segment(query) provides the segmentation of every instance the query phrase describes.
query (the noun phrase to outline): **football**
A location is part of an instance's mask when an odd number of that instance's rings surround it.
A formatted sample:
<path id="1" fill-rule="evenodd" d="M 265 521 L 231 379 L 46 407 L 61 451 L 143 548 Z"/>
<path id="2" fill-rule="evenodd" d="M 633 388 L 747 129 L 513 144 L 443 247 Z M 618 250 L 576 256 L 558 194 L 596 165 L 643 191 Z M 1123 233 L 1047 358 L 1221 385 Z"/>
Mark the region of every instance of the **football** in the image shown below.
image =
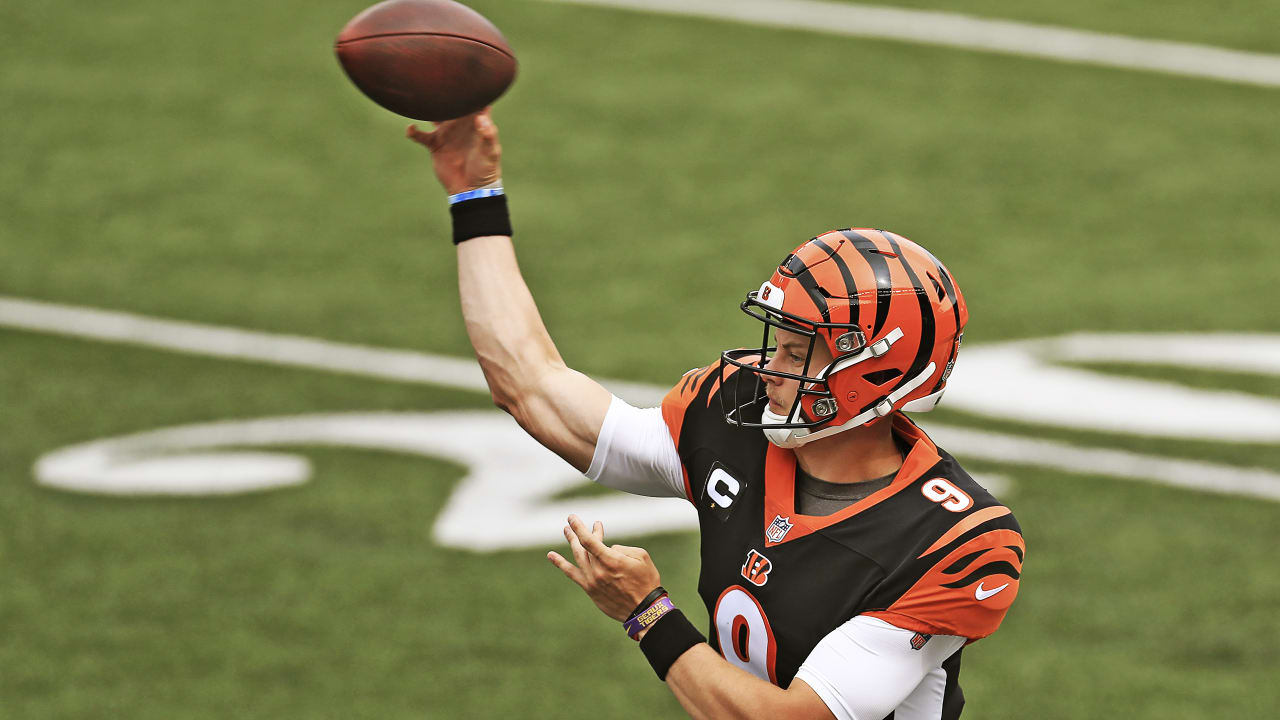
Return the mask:
<path id="1" fill-rule="evenodd" d="M 517 65 L 515 55 L 499 30 L 479 13 L 452 0 L 389 0 L 373 5 L 356 16 L 340 31 L 335 44 L 336 55 L 347 76 L 367 97 L 388 110 L 416 120 L 439 121 L 460 117 L 484 108 L 496 100 L 514 81 Z"/>

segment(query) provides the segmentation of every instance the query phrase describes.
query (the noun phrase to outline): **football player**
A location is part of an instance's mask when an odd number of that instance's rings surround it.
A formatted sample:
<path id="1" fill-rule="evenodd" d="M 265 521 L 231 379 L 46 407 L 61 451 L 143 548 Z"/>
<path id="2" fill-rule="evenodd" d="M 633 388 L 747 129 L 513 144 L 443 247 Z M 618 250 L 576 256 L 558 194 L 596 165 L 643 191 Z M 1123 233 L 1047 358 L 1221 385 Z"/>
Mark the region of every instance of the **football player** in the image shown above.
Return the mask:
<path id="1" fill-rule="evenodd" d="M 659 572 L 643 549 L 604 543 L 603 528 L 571 516 L 564 530 L 572 558 L 551 552 L 548 559 L 626 629 L 687 711 L 694 717 L 911 719 L 958 718 L 964 701 L 957 681 L 963 646 L 995 631 L 1017 593 L 1025 545 L 1014 517 L 901 412 L 929 410 L 940 400 L 960 346 L 968 309 L 954 277 L 931 253 L 899 235 L 874 229 L 847 229 L 824 233 L 796 247 L 740 307 L 763 325 L 759 347 L 725 352 L 718 361 L 685 375 L 658 408 L 635 409 L 562 361 L 517 267 L 501 176 L 498 131 L 487 111 L 422 130 L 411 126 L 407 135 L 431 150 L 435 173 L 449 194 L 466 328 L 494 398 L 531 435 L 599 483 L 631 493 L 686 498 L 698 511 L 701 534 L 700 594 L 712 620 L 707 638 L 694 628 L 662 587 Z"/>

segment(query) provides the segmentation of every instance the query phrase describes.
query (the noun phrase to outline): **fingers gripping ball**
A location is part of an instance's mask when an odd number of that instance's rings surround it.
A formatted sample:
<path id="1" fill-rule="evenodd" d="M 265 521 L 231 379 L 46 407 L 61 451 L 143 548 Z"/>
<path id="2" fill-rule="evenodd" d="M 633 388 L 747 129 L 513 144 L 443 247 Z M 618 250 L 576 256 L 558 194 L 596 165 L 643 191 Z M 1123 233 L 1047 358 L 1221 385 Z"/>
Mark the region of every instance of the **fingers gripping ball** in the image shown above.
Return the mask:
<path id="1" fill-rule="evenodd" d="M 510 86 L 515 77 L 517 65 L 514 54 L 499 30 L 479 13 L 452 0 L 388 0 L 362 11 L 343 28 L 334 46 L 339 61 L 349 78 L 366 96 L 388 110 L 417 120 L 442 121 L 473 113 L 491 104 Z"/>

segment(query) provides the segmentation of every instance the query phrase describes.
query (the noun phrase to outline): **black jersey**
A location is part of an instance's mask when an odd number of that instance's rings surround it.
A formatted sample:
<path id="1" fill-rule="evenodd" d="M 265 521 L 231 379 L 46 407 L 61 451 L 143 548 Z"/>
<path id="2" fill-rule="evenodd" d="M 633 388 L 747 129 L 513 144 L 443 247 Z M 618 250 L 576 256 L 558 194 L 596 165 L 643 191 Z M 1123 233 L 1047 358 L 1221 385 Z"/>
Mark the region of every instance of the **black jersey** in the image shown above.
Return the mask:
<path id="1" fill-rule="evenodd" d="M 714 367 L 690 372 L 663 400 L 662 415 L 675 441 L 685 476 L 686 497 L 697 507 L 701 534 L 700 594 L 711 618 L 709 643 L 732 663 L 785 688 L 819 640 L 856 615 L 871 616 L 917 633 L 914 642 L 925 643 L 933 633 L 977 639 L 994 632 L 1016 595 L 1024 551 L 1020 529 L 1013 516 L 903 414 L 893 415 L 893 432 L 912 448 L 890 485 L 830 516 L 804 516 L 794 511 L 796 464 L 794 452 L 771 445 L 761 431 L 726 424 L 719 403 L 719 374 Z M 964 698 L 957 685 L 960 651 L 942 665 L 948 674 L 942 718 L 957 717 Z"/>

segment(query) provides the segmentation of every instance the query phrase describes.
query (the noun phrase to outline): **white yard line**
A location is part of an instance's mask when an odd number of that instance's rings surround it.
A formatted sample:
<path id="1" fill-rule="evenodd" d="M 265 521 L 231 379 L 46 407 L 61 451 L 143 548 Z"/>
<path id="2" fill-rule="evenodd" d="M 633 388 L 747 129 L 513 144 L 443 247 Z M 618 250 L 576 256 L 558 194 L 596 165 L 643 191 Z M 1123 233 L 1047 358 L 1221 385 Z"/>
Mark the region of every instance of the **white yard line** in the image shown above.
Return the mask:
<path id="1" fill-rule="evenodd" d="M 1240 51 L 1195 44 L 1154 40 L 1004 20 L 984 19 L 960 14 L 808 0 L 545 0 L 551 2 L 619 8 L 655 13 L 698 17 L 856 37 L 875 38 L 1146 71 L 1280 88 L 1280 55 Z"/>
<path id="2" fill-rule="evenodd" d="M 488 392 L 483 375 L 475 360 L 329 341 L 322 339 L 155 318 L 129 313 L 0 296 L 0 326 L 53 334 L 161 349 L 188 354 L 219 357 L 326 371 L 395 381 Z M 634 402 L 655 405 L 659 403 L 665 391 L 631 382 L 596 378 L 614 392 Z"/>
<path id="3" fill-rule="evenodd" d="M 1067 443 L 938 424 L 926 421 L 922 425 L 939 445 L 964 458 L 980 458 L 986 461 L 1057 470 L 1071 473 L 1131 480 L 1184 489 L 1260 498 L 1280 502 L 1280 474 L 1267 469 L 1242 467 L 1148 455 L 1123 450 L 1074 446 Z"/>
<path id="4" fill-rule="evenodd" d="M 475 361 L 410 351 L 385 349 L 333 342 L 320 339 L 153 318 L 140 315 L 0 296 L 0 327 L 160 349 L 189 354 L 259 362 L 412 383 L 429 384 L 476 391 L 488 391 Z M 930 433 L 962 457 L 1138 481 L 1174 487 L 1280 501 L 1280 474 L 1265 469 L 1238 467 L 1140 454 L 1119 450 L 1079 447 L 1061 442 L 927 423 Z M 612 391 L 636 405 L 651 406 L 659 403 L 666 389 L 646 384 L 603 380 Z"/>

